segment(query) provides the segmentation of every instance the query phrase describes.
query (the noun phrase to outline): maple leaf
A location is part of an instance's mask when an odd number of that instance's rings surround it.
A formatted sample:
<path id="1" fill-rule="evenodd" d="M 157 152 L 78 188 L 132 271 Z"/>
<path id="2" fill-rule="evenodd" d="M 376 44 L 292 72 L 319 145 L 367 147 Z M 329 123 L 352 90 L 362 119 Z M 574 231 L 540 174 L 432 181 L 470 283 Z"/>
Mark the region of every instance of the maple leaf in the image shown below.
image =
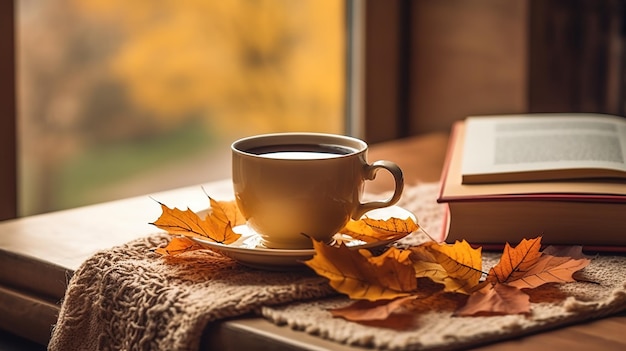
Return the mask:
<path id="1" fill-rule="evenodd" d="M 416 247 L 411 248 L 415 271 L 417 277 L 426 277 L 436 282 L 444 285 L 444 291 L 469 294 L 478 283 L 482 274 L 482 257 L 480 248 L 474 249 L 465 240 L 461 242 L 457 241 L 453 244 L 441 244 L 433 242 L 428 242 Z"/>
<path id="2" fill-rule="evenodd" d="M 541 237 L 529 240 L 524 239 L 517 247 L 512 248 L 507 244 L 500 261 L 490 272 L 487 281 L 504 283 L 520 288 L 534 288 L 547 283 L 563 283 L 575 281 L 572 275 L 589 264 L 590 260 L 584 257 L 581 246 L 565 247 L 558 248 L 554 247 L 549 247 L 543 252 L 539 252 Z M 545 254 L 552 251 L 555 255 Z"/>
<path id="3" fill-rule="evenodd" d="M 162 209 L 162 214 L 155 222 L 151 223 L 161 229 L 165 230 L 171 234 L 182 235 L 187 237 L 207 239 L 220 243 L 229 244 L 237 240 L 241 236 L 232 230 L 231 219 L 232 213 L 227 212 L 220 203 L 210 198 L 212 206 L 210 213 L 203 219 L 199 217 L 196 213 L 188 209 L 184 211 L 176 208 L 170 208 L 159 202 Z"/>
<path id="4" fill-rule="evenodd" d="M 316 273 L 329 279 L 330 285 L 337 291 L 345 294 L 354 299 L 363 299 L 372 301 L 379 300 L 389 300 L 408 295 L 417 289 L 417 282 L 414 275 L 414 271 L 408 259 L 401 262 L 395 258 L 405 256 L 399 249 L 391 248 L 383 255 L 374 257 L 365 250 L 351 250 L 343 244 L 335 247 L 313 240 L 315 255 L 311 259 L 303 262 L 308 266 L 317 272 Z"/>
<path id="5" fill-rule="evenodd" d="M 494 314 L 513 314 L 528 313 L 530 310 L 530 297 L 518 288 L 498 283 L 493 284 L 486 284 L 480 289 L 470 295 L 465 305 L 458 309 L 454 314 L 458 316 L 468 316 L 485 314 L 489 315 Z"/>
<path id="6" fill-rule="evenodd" d="M 352 321 L 361 321 L 384 320 L 388 318 L 393 313 L 401 309 L 404 304 L 414 299 L 414 296 L 406 296 L 390 300 L 380 300 L 374 301 L 362 300 L 358 300 L 344 307 L 332 309 L 330 311 L 333 317 L 340 317 Z"/>
<path id="7" fill-rule="evenodd" d="M 561 257 L 544 254 L 537 260 L 534 263 L 523 275 L 519 276 L 515 280 L 507 282 L 508 285 L 516 287 L 520 289 L 525 288 L 535 288 L 547 283 L 563 283 L 576 281 L 572 275 L 589 264 L 590 260 L 585 258 L 575 259 L 568 257 Z"/>
<path id="8" fill-rule="evenodd" d="M 540 251 L 541 243 L 541 237 L 529 240 L 524 239 L 513 249 L 507 242 L 500 260 L 490 271 L 487 277 L 485 286 L 471 295 L 465 306 L 457 312 L 461 315 L 469 315 L 479 313 L 526 313 L 530 311 L 529 297 L 521 289 L 527 288 L 531 289 L 550 282 L 563 283 L 574 281 L 572 274 L 588 265 L 590 260 L 582 257 L 582 250 L 577 248 L 561 249 L 550 249 L 549 252 L 570 254 L 581 258 L 575 258 L 564 256 L 556 256 L 545 254 Z"/>
<path id="9" fill-rule="evenodd" d="M 419 227 L 410 217 L 406 219 L 392 218 L 383 220 L 366 217 L 358 220 L 350 220 L 339 233 L 346 234 L 355 239 L 369 243 L 379 241 L 398 240 L 419 229 Z"/>
<path id="10" fill-rule="evenodd" d="M 240 211 L 237 205 L 236 201 L 218 201 L 214 199 L 207 195 L 209 197 L 211 209 L 211 215 L 223 222 L 228 222 L 233 227 L 244 224 L 246 223 L 246 219 Z"/>
<path id="11" fill-rule="evenodd" d="M 517 246 L 513 248 L 507 242 L 500 260 L 490 271 L 488 275 L 487 280 L 493 283 L 508 283 L 522 278 L 530 268 L 540 258 L 542 254 L 540 250 L 541 246 L 541 236 L 533 239 L 523 239 Z"/>
<path id="12" fill-rule="evenodd" d="M 160 254 L 163 256 L 172 256 L 179 255 L 183 253 L 198 250 L 204 249 L 205 248 L 201 245 L 186 237 L 174 237 L 169 242 L 166 247 L 160 248 L 155 249 L 155 252 Z"/>
<path id="13" fill-rule="evenodd" d="M 372 264 L 380 266 L 389 259 L 395 260 L 399 263 L 407 265 L 411 264 L 410 256 L 412 251 L 408 250 L 404 250 L 393 247 L 391 247 L 378 256 L 374 256 L 370 251 L 366 250 L 359 250 L 359 253 L 368 259 L 368 261 Z"/>

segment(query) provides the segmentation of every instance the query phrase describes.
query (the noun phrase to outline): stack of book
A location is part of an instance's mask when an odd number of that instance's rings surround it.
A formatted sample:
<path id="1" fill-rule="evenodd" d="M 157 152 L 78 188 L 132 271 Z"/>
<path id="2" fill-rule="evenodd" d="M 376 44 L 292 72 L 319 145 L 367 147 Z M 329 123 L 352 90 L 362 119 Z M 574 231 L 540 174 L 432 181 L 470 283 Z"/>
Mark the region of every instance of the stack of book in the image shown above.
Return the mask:
<path id="1" fill-rule="evenodd" d="M 497 248 L 507 243 L 515 245 L 524 238 L 542 237 L 542 243 L 557 245 L 583 245 L 589 250 L 626 251 L 626 118 L 595 114 L 527 114 L 500 116 L 474 116 L 458 122 L 453 126 L 438 202 L 448 204 L 446 242 L 465 239 L 471 244 Z"/>

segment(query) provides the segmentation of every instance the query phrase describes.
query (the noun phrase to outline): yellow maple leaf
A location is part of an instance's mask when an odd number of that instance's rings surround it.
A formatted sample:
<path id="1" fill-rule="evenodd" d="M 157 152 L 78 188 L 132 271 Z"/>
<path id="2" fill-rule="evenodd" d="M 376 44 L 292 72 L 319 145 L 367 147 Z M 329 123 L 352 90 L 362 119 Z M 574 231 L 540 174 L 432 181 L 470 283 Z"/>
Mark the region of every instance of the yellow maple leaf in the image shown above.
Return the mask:
<path id="1" fill-rule="evenodd" d="M 211 207 L 211 215 L 224 222 L 229 222 L 232 227 L 238 226 L 246 223 L 246 219 L 240 211 L 237 205 L 236 201 L 219 201 L 215 200 L 209 196 L 210 203 Z"/>
<path id="2" fill-rule="evenodd" d="M 203 219 L 194 212 L 189 209 L 184 211 L 176 208 L 170 208 L 159 202 L 162 209 L 162 214 L 155 222 L 151 223 L 161 229 L 165 230 L 169 233 L 194 238 L 208 239 L 218 243 L 229 244 L 237 240 L 241 235 L 234 232 L 227 216 L 222 209 L 218 205 L 217 210 L 214 209 Z M 211 199 L 212 204 L 215 201 Z"/>
<path id="3" fill-rule="evenodd" d="M 389 259 L 397 261 L 399 263 L 407 265 L 411 265 L 413 263 L 410 259 L 411 251 L 407 250 L 400 249 L 393 247 L 391 247 L 385 251 L 381 254 L 377 256 L 372 255 L 370 251 L 364 249 L 360 249 L 359 253 L 368 259 L 369 262 L 375 265 L 383 265 L 385 261 L 389 260 Z"/>
<path id="4" fill-rule="evenodd" d="M 359 220 L 350 220 L 339 233 L 346 234 L 355 239 L 368 243 L 391 240 L 394 241 L 400 239 L 413 232 L 419 229 L 419 227 L 412 218 L 402 219 L 397 218 L 381 219 L 374 219 L 365 217 Z"/>
<path id="5" fill-rule="evenodd" d="M 432 242 L 428 242 L 416 247 L 410 248 L 413 252 L 414 268 L 418 277 L 427 277 L 438 283 L 443 284 L 445 291 L 456 292 L 468 294 L 478 285 L 482 272 L 482 260 L 481 249 L 474 249 L 465 240 L 461 242 L 457 241 L 453 244 L 443 244 Z"/>

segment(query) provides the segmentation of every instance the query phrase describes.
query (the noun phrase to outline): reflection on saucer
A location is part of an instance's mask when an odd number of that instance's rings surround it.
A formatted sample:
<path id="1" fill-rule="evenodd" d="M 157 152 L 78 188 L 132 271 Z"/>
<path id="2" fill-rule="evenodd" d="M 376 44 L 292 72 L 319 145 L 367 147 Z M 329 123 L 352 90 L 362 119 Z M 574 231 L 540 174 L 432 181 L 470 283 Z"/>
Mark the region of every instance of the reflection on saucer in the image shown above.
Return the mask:
<path id="1" fill-rule="evenodd" d="M 315 253 L 315 249 L 272 249 L 264 247 L 261 242 L 261 237 L 252 229 L 246 225 L 242 225 L 232 228 L 237 233 L 242 236 L 236 241 L 228 245 L 214 242 L 205 239 L 193 238 L 193 240 L 208 248 L 219 252 L 245 265 L 255 268 L 270 270 L 287 270 L 300 269 L 305 267 L 302 262 L 311 259 Z M 387 208 L 377 209 L 366 213 L 365 216 L 376 219 L 387 219 L 392 217 L 405 219 L 410 217 L 417 221 L 414 215 L 409 211 L 397 206 L 392 206 Z M 354 239 L 347 235 L 343 234 L 335 234 L 335 242 L 342 242 L 347 246 L 351 248 L 358 249 L 364 248 L 369 249 L 375 249 L 386 245 L 392 242 L 391 240 L 368 243 Z"/>

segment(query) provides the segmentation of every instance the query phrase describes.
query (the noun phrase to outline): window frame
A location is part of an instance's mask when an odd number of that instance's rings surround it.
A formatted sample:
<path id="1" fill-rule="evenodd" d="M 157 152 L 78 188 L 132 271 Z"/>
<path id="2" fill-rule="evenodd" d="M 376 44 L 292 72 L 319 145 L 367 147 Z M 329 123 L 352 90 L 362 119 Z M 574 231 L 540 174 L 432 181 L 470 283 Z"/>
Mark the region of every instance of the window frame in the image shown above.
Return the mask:
<path id="1" fill-rule="evenodd" d="M 16 77 L 16 61 L 15 1 L 0 1 L 0 52 L 5 53 L 0 56 L 0 181 L 0 220 L 15 218 L 17 213 L 17 111 Z"/>

